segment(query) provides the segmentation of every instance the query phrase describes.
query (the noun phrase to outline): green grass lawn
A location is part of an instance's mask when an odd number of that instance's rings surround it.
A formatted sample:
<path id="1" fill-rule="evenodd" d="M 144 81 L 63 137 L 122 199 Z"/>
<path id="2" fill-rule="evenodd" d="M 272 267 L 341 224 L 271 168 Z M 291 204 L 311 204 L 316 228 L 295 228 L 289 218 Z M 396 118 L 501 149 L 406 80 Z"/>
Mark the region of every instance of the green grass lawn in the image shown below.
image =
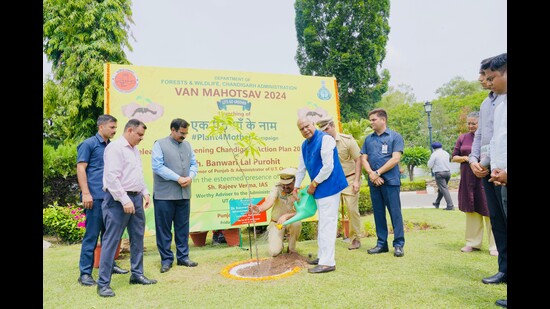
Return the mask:
<path id="1" fill-rule="evenodd" d="M 113 275 L 111 285 L 116 294 L 114 298 L 104 298 L 97 296 L 96 287 L 86 287 L 78 285 L 80 244 L 70 245 L 55 244 L 51 247 L 43 250 L 43 308 L 252 308 L 257 307 L 280 308 L 497 308 L 493 303 L 498 299 L 507 298 L 507 284 L 485 285 L 480 280 L 497 272 L 497 257 L 490 256 L 487 248 L 486 237 L 481 251 L 466 253 L 459 252 L 464 243 L 465 214 L 459 211 L 443 211 L 431 208 L 418 209 L 403 209 L 404 220 L 410 223 L 427 224 L 432 227 L 425 230 L 415 229 L 406 231 L 405 257 L 393 257 L 393 247 L 389 253 L 370 255 L 365 251 L 375 245 L 376 237 L 362 238 L 362 248 L 351 251 L 346 248 L 350 245 L 339 238 L 336 244 L 336 271 L 322 274 L 309 274 L 305 268 L 292 275 L 278 279 L 262 281 L 238 280 L 225 277 L 219 273 L 229 264 L 250 259 L 251 252 L 239 247 L 211 246 L 211 232 L 205 247 L 194 247 L 190 240 L 190 258 L 199 263 L 199 267 L 189 268 L 175 265 L 168 273 L 160 273 L 160 260 L 153 235 L 145 238 L 144 270 L 146 277 L 159 280 L 155 286 L 128 285 L 129 275 Z M 298 242 L 297 250 L 302 255 L 318 252 L 316 240 Z M 268 257 L 265 241 L 260 237 L 257 242 L 259 258 Z M 130 269 L 129 254 L 116 261 L 123 268 Z M 243 231 L 243 247 L 248 248 L 248 234 Z M 373 215 L 362 216 L 363 221 L 373 222 Z M 256 250 L 253 243 L 252 256 L 256 258 Z M 97 281 L 97 268 L 92 275 Z M 390 245 L 393 238 L 390 234 Z"/>

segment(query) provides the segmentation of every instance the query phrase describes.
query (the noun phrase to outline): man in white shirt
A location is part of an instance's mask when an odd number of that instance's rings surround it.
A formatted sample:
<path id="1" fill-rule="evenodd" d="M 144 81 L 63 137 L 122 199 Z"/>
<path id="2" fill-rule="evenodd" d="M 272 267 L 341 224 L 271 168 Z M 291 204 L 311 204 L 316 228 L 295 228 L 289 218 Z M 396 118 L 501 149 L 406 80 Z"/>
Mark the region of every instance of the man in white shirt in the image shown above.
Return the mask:
<path id="1" fill-rule="evenodd" d="M 438 187 L 438 192 L 436 200 L 433 204 L 438 209 L 442 198 L 444 198 L 446 202 L 447 206 L 444 210 L 454 210 L 454 206 L 448 187 L 448 183 L 451 177 L 450 166 L 450 156 L 448 152 L 442 149 L 442 144 L 439 142 L 434 142 L 431 144 L 433 151 L 429 159 L 427 164 L 432 170 L 434 174 L 436 183 Z"/>

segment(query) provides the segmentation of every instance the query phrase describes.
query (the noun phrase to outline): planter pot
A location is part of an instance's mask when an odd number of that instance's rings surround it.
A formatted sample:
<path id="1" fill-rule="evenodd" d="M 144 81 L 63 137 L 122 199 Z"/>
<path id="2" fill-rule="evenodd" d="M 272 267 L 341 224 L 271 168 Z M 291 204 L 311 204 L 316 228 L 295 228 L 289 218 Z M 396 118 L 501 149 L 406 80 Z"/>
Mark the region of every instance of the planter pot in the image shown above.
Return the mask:
<path id="1" fill-rule="evenodd" d="M 342 222 L 342 226 L 344 227 L 344 238 L 349 238 L 349 219 L 347 218 L 343 218 L 341 222 Z"/>
<path id="2" fill-rule="evenodd" d="M 240 228 L 230 228 L 232 229 L 227 229 L 222 232 L 229 247 L 230 246 L 239 246 L 241 243 L 241 237 Z"/>
<path id="3" fill-rule="evenodd" d="M 190 234 L 189 234 L 195 246 L 200 247 L 205 246 L 207 237 L 208 231 L 199 231 L 197 232 L 190 232 Z"/>
<path id="4" fill-rule="evenodd" d="M 101 248 L 101 244 L 98 242 L 94 251 L 94 263 L 93 267 L 95 268 L 99 268 L 100 262 Z M 121 239 L 118 244 L 115 255 L 114 259 L 116 260 L 118 258 L 120 251 L 122 240 L 123 239 Z"/>
<path id="5" fill-rule="evenodd" d="M 338 224 L 337 238 L 341 236 L 344 240 L 349 238 L 349 218 L 340 218 Z"/>

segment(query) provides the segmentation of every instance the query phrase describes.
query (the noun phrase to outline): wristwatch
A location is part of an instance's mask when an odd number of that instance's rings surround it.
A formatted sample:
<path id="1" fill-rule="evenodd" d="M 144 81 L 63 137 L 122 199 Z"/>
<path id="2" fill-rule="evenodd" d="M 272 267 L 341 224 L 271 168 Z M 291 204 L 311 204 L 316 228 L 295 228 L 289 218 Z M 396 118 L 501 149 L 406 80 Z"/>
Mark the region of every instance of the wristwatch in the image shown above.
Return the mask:
<path id="1" fill-rule="evenodd" d="M 373 171 L 379 176 L 380 176 L 380 172 L 379 174 L 378 170 Z"/>
<path id="2" fill-rule="evenodd" d="M 313 186 L 314 187 L 316 188 L 318 185 L 318 184 L 314 179 L 311 183 Z"/>

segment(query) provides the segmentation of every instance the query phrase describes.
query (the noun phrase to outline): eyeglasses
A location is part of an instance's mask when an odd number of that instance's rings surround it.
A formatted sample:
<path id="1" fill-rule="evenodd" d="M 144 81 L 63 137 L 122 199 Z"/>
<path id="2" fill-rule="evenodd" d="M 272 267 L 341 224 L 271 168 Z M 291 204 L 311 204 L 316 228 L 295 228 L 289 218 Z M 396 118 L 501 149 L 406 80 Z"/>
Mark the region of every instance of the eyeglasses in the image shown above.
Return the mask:
<path id="1" fill-rule="evenodd" d="M 478 125 L 477 121 L 476 123 L 471 122 L 467 122 L 467 125 L 473 125 L 471 126 Z"/>

